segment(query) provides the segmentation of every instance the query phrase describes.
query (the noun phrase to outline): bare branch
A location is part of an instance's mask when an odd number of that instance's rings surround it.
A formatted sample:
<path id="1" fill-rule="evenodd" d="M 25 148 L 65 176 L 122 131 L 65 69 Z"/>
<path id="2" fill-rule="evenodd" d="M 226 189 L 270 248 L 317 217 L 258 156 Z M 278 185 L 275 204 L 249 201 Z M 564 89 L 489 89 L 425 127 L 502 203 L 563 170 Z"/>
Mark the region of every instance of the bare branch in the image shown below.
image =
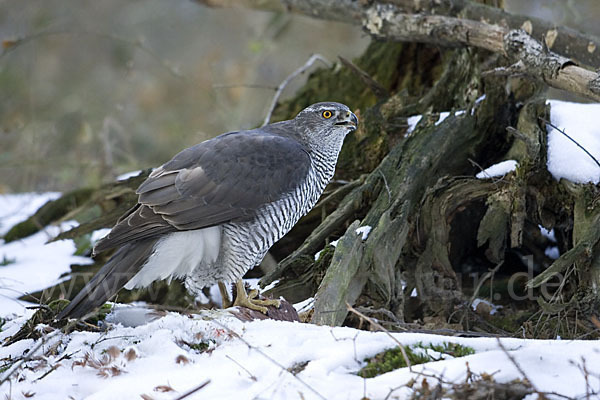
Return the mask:
<path id="1" fill-rule="evenodd" d="M 174 399 L 175 400 L 181 400 L 188 397 L 193 394 L 207 386 L 211 381 L 210 379 L 205 381 L 189 391 Z"/>
<path id="2" fill-rule="evenodd" d="M 383 39 L 398 41 L 414 41 L 449 46 L 466 45 L 480 48 L 504 55 L 513 63 L 522 62 L 529 76 L 537 77 L 550 86 L 572 92 L 600 102 L 600 92 L 593 90 L 593 84 L 598 77 L 596 73 L 577 66 L 573 61 L 545 49 L 543 45 L 522 30 L 511 30 L 495 25 L 452 17 L 404 14 L 396 12 L 395 7 L 388 5 L 377 5 L 367 11 L 364 26 L 373 36 Z"/>
<path id="3" fill-rule="evenodd" d="M 529 77 L 538 77 L 550 86 L 577 94 L 600 102 L 600 78 L 597 73 L 575 65 L 577 60 L 596 67 L 600 66 L 600 40 L 592 36 L 582 34 L 568 28 L 553 28 L 551 23 L 543 20 L 512 15 L 501 10 L 478 4 L 470 0 L 442 0 L 438 2 L 419 2 L 412 0 L 381 0 L 370 6 L 365 2 L 350 0 L 279 0 L 281 4 L 289 11 L 317 18 L 360 24 L 373 36 L 384 40 L 418 42 L 454 47 L 459 46 L 473 46 L 506 56 L 512 63 L 523 62 Z M 265 10 L 272 8 L 276 1 L 242 0 L 197 0 L 204 4 L 215 6 L 242 6 Z M 559 51 L 564 57 L 549 50 Z"/>
<path id="4" fill-rule="evenodd" d="M 385 99 L 390 96 L 389 92 L 378 82 L 374 79 L 366 72 L 349 60 L 341 56 L 337 56 L 343 65 L 350 69 L 364 84 L 368 86 L 378 99 Z"/>
<path id="5" fill-rule="evenodd" d="M 277 88 L 266 116 L 263 122 L 263 126 L 267 125 L 270 121 L 272 114 L 279 99 L 282 93 L 285 88 L 293 79 L 307 71 L 317 60 L 323 63 L 328 67 L 331 67 L 331 63 L 325 58 L 319 54 L 313 54 L 306 62 L 305 64 L 293 72 L 289 75 L 279 84 Z"/>

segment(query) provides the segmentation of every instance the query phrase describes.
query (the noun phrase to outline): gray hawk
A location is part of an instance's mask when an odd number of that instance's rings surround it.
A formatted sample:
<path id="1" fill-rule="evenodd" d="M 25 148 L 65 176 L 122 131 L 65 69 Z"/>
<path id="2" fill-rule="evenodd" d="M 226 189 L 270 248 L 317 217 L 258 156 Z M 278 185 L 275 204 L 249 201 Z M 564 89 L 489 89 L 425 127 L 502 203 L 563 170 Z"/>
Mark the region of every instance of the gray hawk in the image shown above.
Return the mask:
<path id="1" fill-rule="evenodd" d="M 300 112 L 294 119 L 275 123 L 255 129 L 226 133 L 181 151 L 171 160 L 153 171 L 137 190 L 138 203 L 119 219 L 110 232 L 95 245 L 94 254 L 117 248 L 112 257 L 56 318 L 79 318 L 86 315 L 112 297 L 123 287 L 129 289 L 145 287 L 157 280 L 183 279 L 188 292 L 197 293 L 204 287 L 219 282 L 236 282 L 237 292 L 236 304 L 266 312 L 264 305 L 272 303 L 247 297 L 241 279 L 245 272 L 259 263 L 271 246 L 292 228 L 315 204 L 333 176 L 337 159 L 346 135 L 357 128 L 358 119 L 345 105 L 333 102 L 324 102 L 311 105 Z"/>

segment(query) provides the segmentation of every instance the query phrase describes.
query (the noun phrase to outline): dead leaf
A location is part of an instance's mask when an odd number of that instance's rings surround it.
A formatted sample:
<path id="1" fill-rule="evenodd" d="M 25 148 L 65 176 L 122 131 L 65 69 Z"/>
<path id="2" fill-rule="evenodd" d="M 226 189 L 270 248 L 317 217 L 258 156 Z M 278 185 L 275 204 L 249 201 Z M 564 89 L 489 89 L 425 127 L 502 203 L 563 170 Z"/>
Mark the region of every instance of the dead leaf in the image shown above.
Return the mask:
<path id="1" fill-rule="evenodd" d="M 190 362 L 189 358 L 184 355 L 178 355 L 176 358 L 175 362 L 178 364 L 187 364 Z"/>
<path id="2" fill-rule="evenodd" d="M 175 391 L 171 386 L 167 385 L 160 385 L 156 387 L 155 386 L 154 391 L 161 392 L 171 392 Z"/>
<path id="3" fill-rule="evenodd" d="M 125 359 L 130 362 L 131 361 L 135 360 L 138 356 L 136 350 L 132 348 L 129 348 L 124 354 Z"/>

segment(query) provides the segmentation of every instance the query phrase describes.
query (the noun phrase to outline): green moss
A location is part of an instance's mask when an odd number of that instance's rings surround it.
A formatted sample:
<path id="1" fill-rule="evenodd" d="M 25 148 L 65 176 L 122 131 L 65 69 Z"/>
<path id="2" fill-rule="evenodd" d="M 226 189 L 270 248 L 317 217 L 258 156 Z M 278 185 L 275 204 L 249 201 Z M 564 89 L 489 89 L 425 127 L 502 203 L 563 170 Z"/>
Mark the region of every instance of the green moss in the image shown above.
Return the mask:
<path id="1" fill-rule="evenodd" d="M 473 348 L 450 342 L 444 342 L 440 344 L 431 344 L 425 345 L 419 342 L 411 346 L 405 346 L 406 355 L 412 366 L 438 360 L 445 357 L 436 358 L 427 351 L 430 350 L 445 355 L 456 357 L 461 357 L 474 354 L 475 350 Z M 364 378 L 371 378 L 407 366 L 404 357 L 400 348 L 397 347 L 380 353 L 371 358 L 366 359 L 367 365 L 358 372 L 358 375 Z"/>
<path id="2" fill-rule="evenodd" d="M 444 342 L 438 345 L 430 344 L 426 347 L 424 347 L 443 354 L 449 355 L 453 357 L 461 357 L 469 355 L 475 354 L 475 350 L 473 348 L 455 343 L 449 342 Z"/>
<path id="3" fill-rule="evenodd" d="M 91 232 L 90 234 L 86 234 L 75 238 L 73 239 L 75 243 L 76 249 L 74 253 L 74 255 L 80 256 L 84 256 L 87 252 L 91 250 L 92 246 L 91 239 Z"/>
<path id="4" fill-rule="evenodd" d="M 211 344 L 210 342 L 202 341 L 201 342 L 192 344 L 189 346 L 190 348 L 199 352 L 204 352 L 208 350 Z"/>
<path id="5" fill-rule="evenodd" d="M 112 311 L 113 305 L 111 304 L 106 303 L 99 308 L 94 315 L 86 319 L 87 322 L 92 325 L 97 325 L 99 321 L 104 321 L 107 315 L 108 314 Z"/>
<path id="6" fill-rule="evenodd" d="M 359 371 L 358 375 L 364 378 L 371 378 L 407 366 L 402 353 L 401 349 L 398 347 L 385 351 L 365 360 L 369 363 Z M 406 353 L 411 365 L 423 364 L 432 360 L 426 353 L 420 352 L 416 352 L 410 347 L 405 347 Z"/>
<path id="7" fill-rule="evenodd" d="M 12 264 L 16 262 L 16 259 L 14 258 L 9 258 L 5 255 L 4 254 L 1 261 L 0 259 L 0 266 L 6 266 Z"/>
<path id="8" fill-rule="evenodd" d="M 216 343 L 213 339 L 208 339 L 210 340 L 202 340 L 197 343 L 192 343 L 185 341 L 180 341 L 180 345 L 184 345 L 197 352 L 202 353 L 209 351 L 215 347 Z"/>

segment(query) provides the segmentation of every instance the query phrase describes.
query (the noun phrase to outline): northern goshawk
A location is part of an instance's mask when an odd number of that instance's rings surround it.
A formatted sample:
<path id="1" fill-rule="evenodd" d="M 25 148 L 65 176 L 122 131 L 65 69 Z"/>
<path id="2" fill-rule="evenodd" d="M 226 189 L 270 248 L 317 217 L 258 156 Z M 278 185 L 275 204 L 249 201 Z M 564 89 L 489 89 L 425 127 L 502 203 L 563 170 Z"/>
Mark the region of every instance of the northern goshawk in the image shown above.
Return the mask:
<path id="1" fill-rule="evenodd" d="M 357 128 L 358 118 L 342 103 L 325 102 L 310 105 L 291 120 L 270 124 L 257 129 L 226 133 L 181 151 L 171 160 L 153 171 L 137 190 L 138 204 L 121 217 L 109 234 L 95 244 L 94 253 L 118 248 L 113 256 L 57 317 L 79 318 L 94 310 L 124 287 L 128 289 L 145 287 L 157 280 L 183 279 L 188 290 L 196 294 L 204 287 L 219 282 L 236 282 L 238 294 L 235 305 L 244 305 L 265 312 L 268 301 L 253 300 L 246 296 L 241 279 L 245 272 L 259 263 L 271 246 L 285 234 L 313 207 L 332 178 L 339 153 L 346 135 Z"/>

